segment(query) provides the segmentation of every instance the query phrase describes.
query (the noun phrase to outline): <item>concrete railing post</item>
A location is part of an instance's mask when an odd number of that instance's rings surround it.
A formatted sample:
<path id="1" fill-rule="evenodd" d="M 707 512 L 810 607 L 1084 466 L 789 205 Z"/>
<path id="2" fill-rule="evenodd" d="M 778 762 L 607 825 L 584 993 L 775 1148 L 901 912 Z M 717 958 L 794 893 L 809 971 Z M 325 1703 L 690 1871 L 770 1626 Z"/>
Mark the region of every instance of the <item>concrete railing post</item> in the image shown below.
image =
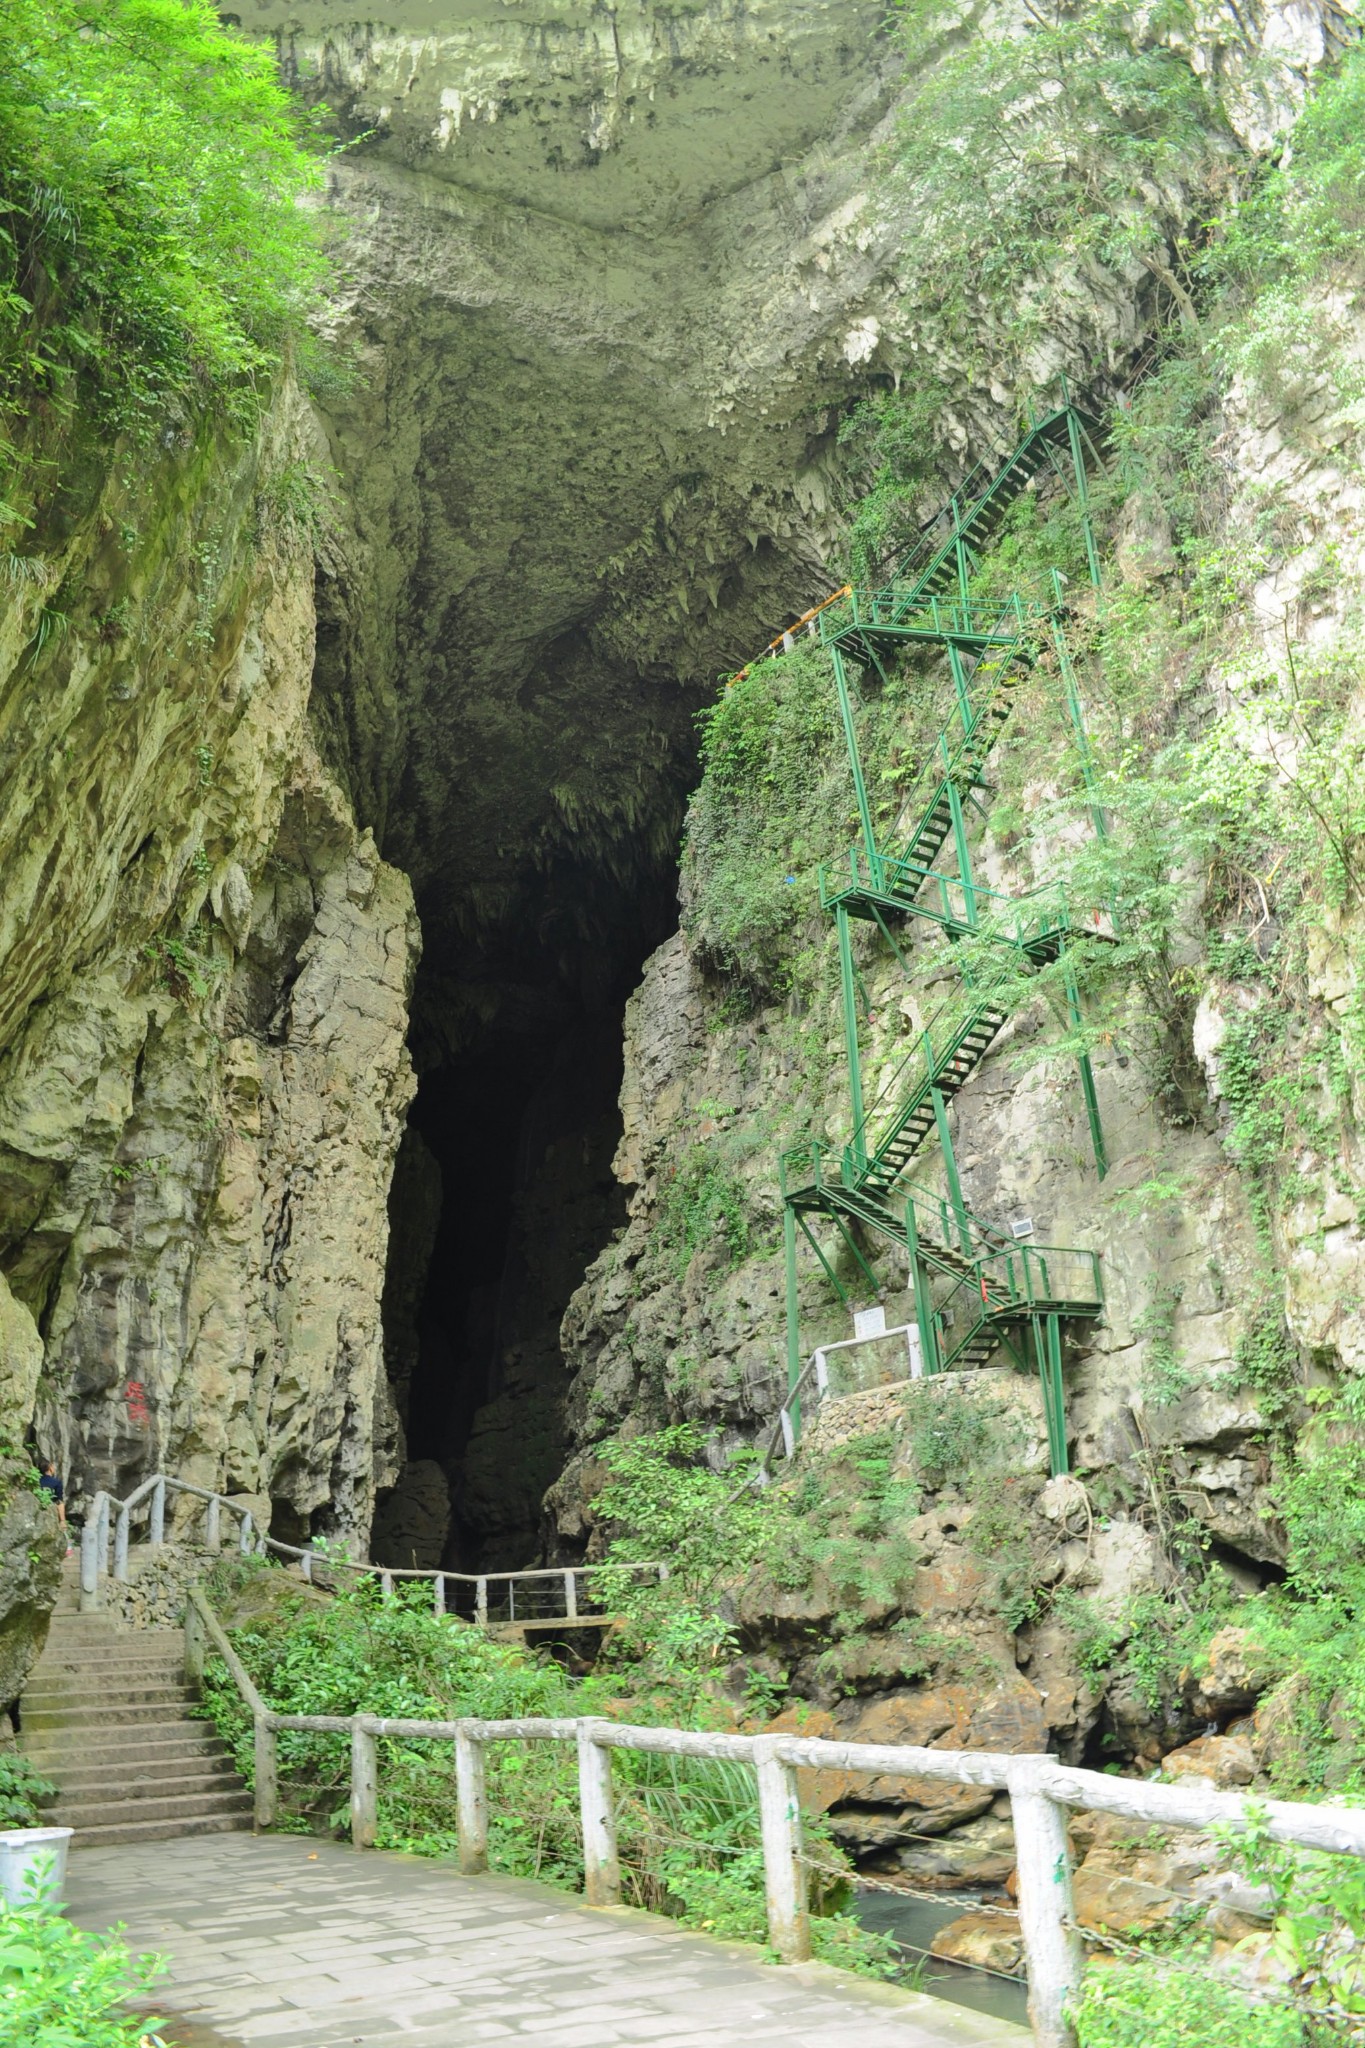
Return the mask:
<path id="1" fill-rule="evenodd" d="M 443 1616 L 445 1612 L 445 1584 L 443 1574 L 439 1571 L 434 1575 L 433 1586 L 433 1613 L 437 1616 Z"/>
<path id="2" fill-rule="evenodd" d="M 122 1584 L 128 1577 L 130 1534 L 130 1509 L 125 1505 L 121 1505 L 115 1522 L 113 1578 Z"/>
<path id="3" fill-rule="evenodd" d="M 373 1847 L 377 1836 L 378 1804 L 377 1743 L 373 1734 L 358 1721 L 352 1723 L 351 1788 L 351 1834 L 353 1847 L 360 1849 Z"/>
<path id="4" fill-rule="evenodd" d="M 204 1546 L 216 1554 L 220 1546 L 220 1514 L 221 1504 L 217 1494 L 211 1496 L 206 1506 Z"/>
<path id="5" fill-rule="evenodd" d="M 206 1634 L 202 1618 L 194 1601 L 190 1600 L 186 1602 L 184 1632 L 185 1636 L 184 1669 L 187 1683 L 196 1687 L 200 1685 L 203 1678 L 206 1654 Z"/>
<path id="6" fill-rule="evenodd" d="M 576 1619 L 578 1615 L 576 1576 L 572 1569 L 567 1569 L 564 1573 L 564 1586 L 565 1614 L 567 1619 Z"/>
<path id="7" fill-rule="evenodd" d="M 157 1479 L 152 1491 L 149 1523 L 148 1540 L 151 1545 L 160 1545 L 164 1543 L 166 1492 L 166 1484 L 164 1479 Z"/>
<path id="8" fill-rule="evenodd" d="M 458 1857 L 461 1872 L 471 1875 L 486 1872 L 488 1865 L 488 1815 L 485 1744 L 472 1732 L 461 1727 L 455 1737 Z"/>
<path id="9" fill-rule="evenodd" d="M 475 1584 L 475 1617 L 478 1625 L 486 1627 L 488 1622 L 488 1590 L 486 1577 L 477 1577 Z"/>
<path id="10" fill-rule="evenodd" d="M 805 1876 L 801 1853 L 800 1815 L 795 1770 L 778 1756 L 776 1738 L 759 1738 L 755 1741 L 754 1754 L 757 1776 L 770 1944 L 785 1963 L 807 1961 L 812 1953 Z"/>
<path id="11" fill-rule="evenodd" d="M 1084 1957 L 1079 1936 L 1075 1931 L 1066 1807 L 1046 1794 L 1038 1778 L 1050 1765 L 1040 1758 L 1022 1757 L 1010 1760 L 1008 1783 L 1015 1837 L 1018 1880 L 1018 1910 L 1029 1984 L 1028 2009 L 1037 2048 L 1076 2048 L 1076 2035 L 1067 2015 L 1067 2003 L 1080 1989 Z"/>
<path id="12" fill-rule="evenodd" d="M 254 1755 L 255 1775 L 253 1817 L 254 1830 L 260 1832 L 274 1825 L 278 1808 L 278 1735 L 268 1715 L 259 1713 L 254 1718 Z"/>
<path id="13" fill-rule="evenodd" d="M 620 1904 L 621 1881 L 612 1790 L 610 1750 L 594 1738 L 594 1722 L 579 1722 L 577 1741 L 579 1788 L 585 1874 L 585 1896 L 589 1907 L 605 1907 Z"/>
<path id="14" fill-rule="evenodd" d="M 387 1570 L 381 1570 L 380 1577 L 381 1598 L 385 1601 L 392 1600 L 394 1589 L 394 1580 L 391 1572 Z"/>
<path id="15" fill-rule="evenodd" d="M 102 1542 L 101 1529 L 102 1515 L 105 1510 L 106 1496 L 98 1492 L 92 1500 L 81 1532 L 80 1549 L 80 1593 L 79 1604 L 81 1611 L 93 1611 L 99 1607 L 99 1580 L 102 1563 Z"/>
<path id="16" fill-rule="evenodd" d="M 240 1554 L 247 1557 L 251 1554 L 253 1546 L 253 1521 L 249 1512 L 242 1515 L 239 1527 L 239 1540 L 238 1545 Z"/>

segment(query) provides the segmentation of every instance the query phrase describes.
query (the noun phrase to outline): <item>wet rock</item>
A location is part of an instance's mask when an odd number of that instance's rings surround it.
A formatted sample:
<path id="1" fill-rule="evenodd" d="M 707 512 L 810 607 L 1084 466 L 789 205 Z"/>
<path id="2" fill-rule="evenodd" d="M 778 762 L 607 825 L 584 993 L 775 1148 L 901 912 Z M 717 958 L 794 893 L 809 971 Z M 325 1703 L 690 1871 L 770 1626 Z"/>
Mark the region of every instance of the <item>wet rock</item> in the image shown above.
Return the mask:
<path id="1" fill-rule="evenodd" d="M 980 1885 L 1005 1885 L 1015 1865 L 1014 1831 L 1009 1819 L 991 1812 L 956 1827 L 949 1833 L 926 1840 L 903 1843 L 895 1851 L 894 1868 L 921 1888 L 944 1889 Z"/>
<path id="2" fill-rule="evenodd" d="M 1022 1975 L 1024 1964 L 1023 1943 L 1017 1915 L 1002 1910 L 964 1914 L 938 1931 L 931 1940 L 930 1953 L 945 1959 L 1010 1975 Z"/>

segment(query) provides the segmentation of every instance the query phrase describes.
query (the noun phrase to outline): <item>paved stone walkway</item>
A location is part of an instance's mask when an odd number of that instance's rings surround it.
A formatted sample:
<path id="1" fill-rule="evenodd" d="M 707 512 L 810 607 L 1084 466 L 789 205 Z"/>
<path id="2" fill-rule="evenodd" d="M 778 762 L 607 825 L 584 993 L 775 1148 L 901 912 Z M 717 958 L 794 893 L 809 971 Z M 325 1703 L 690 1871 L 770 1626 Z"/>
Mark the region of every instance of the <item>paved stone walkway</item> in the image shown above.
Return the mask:
<path id="1" fill-rule="evenodd" d="M 631 1910 L 596 1912 L 535 1883 L 498 1877 L 464 1878 L 449 1867 L 420 1859 L 280 1836 L 219 1835 L 73 1852 L 67 1886 L 72 1918 L 93 1929 L 124 1921 L 131 1947 L 165 1952 L 172 1969 L 157 2009 L 183 2021 L 170 2034 L 190 2048 L 380 2048 L 456 2048 L 501 2041 L 552 2048 L 738 2048 L 772 2041 L 794 2048 L 1029 2048 L 1025 2031 L 924 1995 L 867 1984 L 819 1966 L 769 1967 L 730 1946 Z"/>

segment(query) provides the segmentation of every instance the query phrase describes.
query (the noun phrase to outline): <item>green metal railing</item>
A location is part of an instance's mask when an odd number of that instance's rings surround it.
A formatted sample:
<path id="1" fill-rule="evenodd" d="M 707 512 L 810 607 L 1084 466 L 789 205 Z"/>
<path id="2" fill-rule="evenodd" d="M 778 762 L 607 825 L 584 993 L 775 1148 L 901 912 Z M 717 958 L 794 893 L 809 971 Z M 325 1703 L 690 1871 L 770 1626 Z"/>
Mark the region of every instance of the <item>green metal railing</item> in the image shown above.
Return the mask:
<path id="1" fill-rule="evenodd" d="M 851 588 L 822 607 L 813 623 L 829 651 L 861 828 L 860 843 L 819 870 L 820 902 L 836 919 L 852 1115 L 847 1144 L 796 1148 L 781 1160 L 787 1271 L 789 1408 L 799 1427 L 797 1237 L 803 1232 L 840 1299 L 848 1299 L 840 1274 L 810 1225 L 813 1215 L 830 1221 L 873 1292 L 878 1281 L 856 1235 L 862 1224 L 907 1248 L 925 1371 L 979 1367 L 1003 1341 L 1021 1364 L 1035 1364 L 1042 1384 L 1052 1470 L 1067 1470 L 1060 1327 L 1063 1317 L 1097 1315 L 1102 1305 L 1097 1253 L 1013 1242 L 966 1208 L 946 1108 L 987 1052 L 1020 996 L 1020 980 L 1064 955 L 1081 936 L 1113 937 L 1112 917 L 1090 906 L 1077 916 L 1055 884 L 1010 897 L 974 876 L 966 807 L 982 808 L 985 764 L 1010 714 L 1017 677 L 1051 649 L 1076 742 L 1095 831 L 1106 829 L 1065 632 L 1072 602 L 1056 569 L 1030 588 L 992 596 L 979 553 L 1021 491 L 1050 464 L 1080 504 L 1092 585 L 1100 576 L 1086 497 L 1085 456 L 1090 424 L 1064 394 L 1064 404 L 1035 423 L 1010 455 L 979 464 L 877 586 Z M 940 648 L 947 661 L 954 693 L 935 746 L 888 832 L 877 832 L 861 763 L 848 661 L 885 681 L 884 654 L 914 644 Z M 904 968 L 894 924 L 924 919 L 958 943 L 971 936 L 986 943 L 958 955 L 965 985 L 883 1074 L 872 1102 L 865 1101 L 859 1015 L 870 1010 L 851 939 L 851 917 L 875 923 Z M 917 1154 L 933 1138 L 942 1152 L 946 1197 L 905 1178 Z M 1088 1055 L 1078 1060 L 1097 1169 L 1106 1171 L 1104 1142 Z M 1068 1007 L 1080 1022 L 1075 978 L 1064 965 Z"/>

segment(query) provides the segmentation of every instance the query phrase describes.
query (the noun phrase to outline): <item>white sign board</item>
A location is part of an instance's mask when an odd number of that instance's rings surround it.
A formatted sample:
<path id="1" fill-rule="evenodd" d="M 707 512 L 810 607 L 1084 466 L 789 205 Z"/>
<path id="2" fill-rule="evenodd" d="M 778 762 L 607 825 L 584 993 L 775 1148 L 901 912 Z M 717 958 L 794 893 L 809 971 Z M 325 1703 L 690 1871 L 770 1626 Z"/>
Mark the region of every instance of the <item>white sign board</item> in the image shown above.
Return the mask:
<path id="1" fill-rule="evenodd" d="M 882 1336 L 886 1333 L 886 1318 L 885 1309 L 881 1304 L 867 1309 L 853 1311 L 854 1331 L 855 1339 L 864 1339 Z"/>

